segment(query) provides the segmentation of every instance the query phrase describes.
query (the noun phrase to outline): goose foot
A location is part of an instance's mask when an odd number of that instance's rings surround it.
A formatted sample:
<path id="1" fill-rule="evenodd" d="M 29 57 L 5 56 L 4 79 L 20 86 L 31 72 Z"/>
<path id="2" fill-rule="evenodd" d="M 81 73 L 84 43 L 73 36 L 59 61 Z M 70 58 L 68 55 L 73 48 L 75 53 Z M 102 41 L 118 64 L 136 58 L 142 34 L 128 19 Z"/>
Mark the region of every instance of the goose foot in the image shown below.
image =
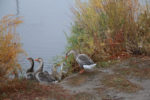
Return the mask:
<path id="1" fill-rule="evenodd" d="M 85 72 L 85 70 L 84 69 L 80 70 L 79 74 L 80 73 L 81 74 Z"/>

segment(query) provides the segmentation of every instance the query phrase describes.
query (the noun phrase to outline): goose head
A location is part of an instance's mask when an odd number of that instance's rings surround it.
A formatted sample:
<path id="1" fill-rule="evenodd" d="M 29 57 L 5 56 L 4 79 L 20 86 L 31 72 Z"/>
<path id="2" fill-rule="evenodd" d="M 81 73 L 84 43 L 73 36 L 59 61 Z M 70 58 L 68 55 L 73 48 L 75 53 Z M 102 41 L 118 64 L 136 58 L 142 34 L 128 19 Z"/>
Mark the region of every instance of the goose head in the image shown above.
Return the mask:
<path id="1" fill-rule="evenodd" d="M 43 59 L 42 58 L 38 58 L 34 60 L 38 62 L 40 62 L 38 63 L 43 62 Z"/>
<path id="2" fill-rule="evenodd" d="M 34 62 L 33 58 L 29 57 L 26 59 L 29 60 L 31 63 Z"/>
<path id="3" fill-rule="evenodd" d="M 66 59 L 69 55 L 73 54 L 75 58 L 78 54 L 79 53 L 75 50 L 71 50 L 67 52 L 66 55 Z"/>
<path id="4" fill-rule="evenodd" d="M 39 72 L 43 72 L 43 69 L 44 63 L 42 58 L 38 58 L 34 60 L 37 61 L 39 64 L 39 68 L 36 72 L 36 73 Z"/>

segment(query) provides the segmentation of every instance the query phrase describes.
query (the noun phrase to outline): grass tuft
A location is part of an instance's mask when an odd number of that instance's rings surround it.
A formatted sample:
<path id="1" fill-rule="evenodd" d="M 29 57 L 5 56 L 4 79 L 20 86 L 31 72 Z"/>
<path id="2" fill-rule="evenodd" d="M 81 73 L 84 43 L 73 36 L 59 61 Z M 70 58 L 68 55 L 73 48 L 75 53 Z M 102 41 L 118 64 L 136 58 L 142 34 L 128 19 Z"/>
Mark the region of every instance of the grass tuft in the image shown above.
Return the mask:
<path id="1" fill-rule="evenodd" d="M 72 98 L 72 97 L 69 93 L 69 92 L 65 90 L 61 87 L 58 85 L 54 84 L 46 85 L 42 85 L 36 82 L 27 80 L 25 79 L 13 79 L 15 80 L 11 80 L 1 83 L 0 84 L 0 100 L 6 99 L 21 100 L 33 100 L 37 98 L 39 98 L 41 100 L 41 98 L 46 99 L 65 100 L 71 100 Z"/>
<path id="2" fill-rule="evenodd" d="M 119 75 L 109 75 L 105 76 L 102 80 L 102 83 L 107 87 L 115 88 L 116 89 L 120 91 L 127 92 L 131 93 L 129 92 L 135 92 L 141 89 L 141 87 L 131 82 L 124 77 Z"/>
<path id="3" fill-rule="evenodd" d="M 96 100 L 96 96 L 95 98 L 92 94 L 85 92 L 80 92 L 74 95 L 74 100 Z"/>
<path id="4" fill-rule="evenodd" d="M 128 76 L 130 75 L 131 76 L 142 78 L 150 79 L 150 68 L 137 68 L 133 67 L 135 68 L 126 68 L 116 69 L 116 73 L 117 72 L 123 75 Z"/>
<path id="5" fill-rule="evenodd" d="M 93 79 L 97 73 L 98 72 L 84 72 L 84 73 L 76 75 L 76 76 L 71 77 L 68 79 L 67 80 L 68 85 L 75 86 L 79 86 L 84 85 L 87 81 L 89 79 Z"/>

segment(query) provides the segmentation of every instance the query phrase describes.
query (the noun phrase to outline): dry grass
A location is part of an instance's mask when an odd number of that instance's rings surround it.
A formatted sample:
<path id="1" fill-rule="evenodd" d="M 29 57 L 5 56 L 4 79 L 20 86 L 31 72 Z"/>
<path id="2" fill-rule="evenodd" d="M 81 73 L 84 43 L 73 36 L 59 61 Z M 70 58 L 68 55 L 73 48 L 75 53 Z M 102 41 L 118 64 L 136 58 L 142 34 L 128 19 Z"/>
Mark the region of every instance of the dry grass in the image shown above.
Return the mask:
<path id="1" fill-rule="evenodd" d="M 141 87 L 131 82 L 124 77 L 119 75 L 106 75 L 108 76 L 104 76 L 103 80 L 102 78 L 102 83 L 107 87 L 115 88 L 116 89 L 120 91 L 127 92 L 135 92 L 139 90 L 140 88 L 141 90 Z"/>
<path id="2" fill-rule="evenodd" d="M 72 86 L 79 86 L 84 84 L 88 78 L 88 76 L 82 75 L 77 75 L 77 76 L 69 78 L 68 80 L 68 84 Z"/>
<path id="3" fill-rule="evenodd" d="M 114 69 L 115 72 L 120 74 L 124 76 L 128 76 L 132 77 L 143 78 L 149 79 L 150 77 L 150 66 L 149 68 L 150 64 L 150 57 L 144 56 L 136 56 L 138 57 L 133 57 L 124 61 L 124 62 L 119 64 L 119 66 Z M 124 67 L 125 66 L 127 67 Z"/>
<path id="4" fill-rule="evenodd" d="M 70 78 L 67 80 L 69 85 L 74 86 L 80 86 L 85 84 L 83 83 L 86 83 L 88 79 L 94 77 L 95 74 L 96 76 L 96 72 L 85 72 L 83 73 Z"/>
<path id="5" fill-rule="evenodd" d="M 72 100 L 72 96 L 69 95 L 68 91 L 65 90 L 61 87 L 55 84 L 47 85 L 40 85 L 40 84 L 36 82 L 30 81 L 24 79 L 20 80 L 16 79 L 15 80 L 11 80 L 3 83 L 0 83 L 0 100 L 7 99 L 9 100 L 11 98 L 13 100 L 34 100 L 36 98 L 40 98 L 60 100 Z"/>
<path id="6" fill-rule="evenodd" d="M 6 77 L 6 75 L 13 74 L 17 77 L 18 75 L 18 71 L 21 71 L 21 67 L 19 63 L 18 62 L 18 56 L 19 54 L 23 54 L 24 52 L 23 48 L 22 50 L 22 45 L 21 45 L 19 36 L 16 31 L 17 26 L 21 23 L 22 23 L 22 22 L 19 17 L 16 17 L 12 15 L 7 15 L 9 16 L 5 16 L 1 19 L 0 20 L 0 77 Z"/>
<path id="7" fill-rule="evenodd" d="M 74 100 L 96 100 L 95 96 L 89 93 L 85 92 L 81 92 L 74 95 Z"/>
<path id="8" fill-rule="evenodd" d="M 150 78 L 150 68 L 138 68 L 134 67 L 136 68 L 126 68 L 116 69 L 115 71 L 123 75 L 128 76 L 130 75 L 131 76 L 142 78 Z"/>
<path id="9" fill-rule="evenodd" d="M 124 57 L 122 58 L 127 58 L 132 54 L 141 54 L 150 55 L 150 44 L 149 39 L 150 37 L 149 32 L 150 20 L 149 22 L 150 16 L 150 3 L 146 2 L 148 0 L 143 0 L 146 4 L 147 5 L 141 4 L 139 0 L 88 0 L 84 2 L 83 0 L 76 0 L 76 5 L 75 7 L 71 9 L 74 15 L 74 24 L 72 25 L 72 29 L 71 33 L 72 34 L 67 37 L 68 43 L 67 49 L 70 50 L 70 49 L 74 49 L 79 50 L 80 53 L 84 53 L 90 56 L 93 60 L 97 62 L 101 59 L 105 60 L 111 58 L 109 59 L 119 58 Z"/>

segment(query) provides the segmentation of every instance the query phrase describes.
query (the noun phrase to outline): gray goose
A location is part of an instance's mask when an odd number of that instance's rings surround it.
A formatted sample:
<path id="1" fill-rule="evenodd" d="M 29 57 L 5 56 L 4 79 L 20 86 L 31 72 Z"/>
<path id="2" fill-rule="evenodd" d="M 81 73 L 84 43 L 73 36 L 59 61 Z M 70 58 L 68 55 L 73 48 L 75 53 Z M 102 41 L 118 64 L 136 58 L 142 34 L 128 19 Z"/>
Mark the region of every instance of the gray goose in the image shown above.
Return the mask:
<path id="1" fill-rule="evenodd" d="M 26 59 L 31 63 L 31 65 L 29 69 L 27 69 L 26 74 L 26 78 L 30 80 L 35 80 L 34 71 L 34 62 L 33 58 L 30 57 Z"/>
<path id="2" fill-rule="evenodd" d="M 76 61 L 82 69 L 80 72 L 81 73 L 82 73 L 86 70 L 88 70 L 93 69 L 96 65 L 90 57 L 89 57 L 85 54 L 80 54 L 74 50 L 70 50 L 70 51 L 66 53 L 66 59 L 68 55 L 69 57 L 69 55 L 73 54 Z"/>
<path id="3" fill-rule="evenodd" d="M 61 64 L 57 66 L 53 66 L 52 69 L 52 74 L 55 78 L 56 80 L 61 81 L 67 73 L 68 72 L 68 68 L 67 70 L 64 69 L 65 63 L 64 62 L 62 63 Z"/>
<path id="4" fill-rule="evenodd" d="M 49 83 L 55 81 L 54 77 L 51 75 L 46 71 L 43 72 L 43 69 L 44 63 L 42 58 L 38 58 L 34 60 L 37 61 L 39 64 L 39 69 L 35 72 L 35 76 L 37 80 L 41 83 Z"/>

